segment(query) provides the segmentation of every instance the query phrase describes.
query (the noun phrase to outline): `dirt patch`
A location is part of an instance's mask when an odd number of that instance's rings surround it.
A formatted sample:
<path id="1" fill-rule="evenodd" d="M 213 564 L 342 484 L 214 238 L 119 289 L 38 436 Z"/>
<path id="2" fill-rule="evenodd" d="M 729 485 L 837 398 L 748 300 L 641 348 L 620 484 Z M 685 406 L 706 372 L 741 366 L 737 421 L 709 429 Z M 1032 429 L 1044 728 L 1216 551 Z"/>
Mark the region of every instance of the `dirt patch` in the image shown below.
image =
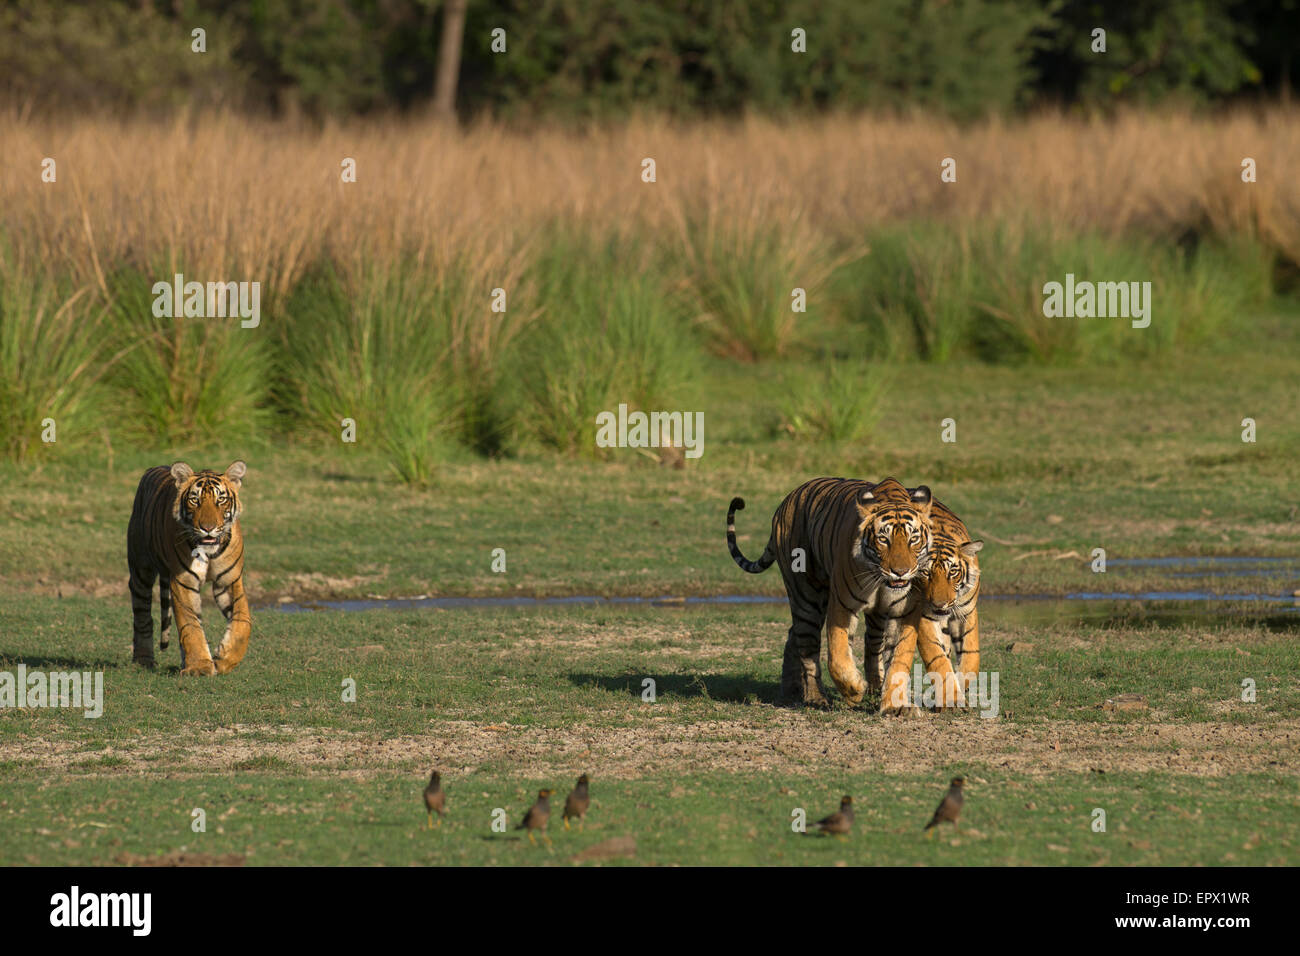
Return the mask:
<path id="1" fill-rule="evenodd" d="M 636 856 L 636 842 L 634 837 L 628 836 L 609 838 L 579 852 L 571 859 L 575 862 L 580 862 L 611 859 Z"/>
<path id="2" fill-rule="evenodd" d="M 383 739 L 371 734 L 278 726 L 238 726 L 211 733 L 183 726 L 166 735 L 144 735 L 110 749 L 123 762 L 94 770 L 94 775 L 211 773 L 269 764 L 272 772 L 325 773 L 360 779 L 396 771 L 422 773 L 434 765 L 451 774 L 469 774 L 488 764 L 529 780 L 596 769 L 603 777 L 632 779 L 666 773 L 742 772 L 823 774 L 829 769 L 903 774 L 976 766 L 1035 776 L 1063 773 L 1162 771 L 1206 778 L 1258 771 L 1300 776 L 1300 720 L 1279 721 L 1264 728 L 1225 722 L 1163 723 L 1156 720 L 1107 723 L 1063 720 L 1021 723 L 966 714 L 926 715 L 914 720 L 887 719 L 854 712 L 826 715 L 763 707 L 760 720 L 716 719 L 684 725 L 670 713 L 652 716 L 633 727 L 594 726 L 578 722 L 556 729 L 474 721 L 441 721 L 434 732 Z M 23 759 L 27 769 L 66 771 L 89 756 L 103 757 L 106 750 L 87 751 L 78 742 L 25 738 L 0 744 L 0 760 Z M 260 739 L 270 732 L 279 740 Z"/>
<path id="3" fill-rule="evenodd" d="M 246 860 L 245 856 L 233 853 L 221 855 L 190 853 L 176 851 L 159 856 L 149 856 L 124 853 L 115 858 L 115 862 L 127 866 L 156 867 L 180 867 L 243 866 Z"/>

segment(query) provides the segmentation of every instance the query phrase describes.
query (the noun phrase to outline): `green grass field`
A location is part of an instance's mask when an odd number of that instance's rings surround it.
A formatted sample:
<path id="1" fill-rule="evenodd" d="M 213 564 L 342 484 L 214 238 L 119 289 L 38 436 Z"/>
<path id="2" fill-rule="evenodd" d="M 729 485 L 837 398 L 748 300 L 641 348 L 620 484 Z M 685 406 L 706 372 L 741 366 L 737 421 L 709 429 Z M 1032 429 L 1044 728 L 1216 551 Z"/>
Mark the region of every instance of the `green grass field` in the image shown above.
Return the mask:
<path id="1" fill-rule="evenodd" d="M 95 721 L 69 710 L 12 710 L 0 724 L 0 862 L 65 864 L 164 861 L 324 864 L 563 863 L 588 850 L 593 861 L 652 863 L 1192 864 L 1294 862 L 1300 837 L 1294 744 L 1300 695 L 1293 625 L 1244 620 L 1218 625 L 1044 625 L 1036 607 L 1006 615 L 1021 622 L 989 626 L 985 669 L 1001 674 L 998 719 L 957 712 L 895 720 L 839 705 L 827 713 L 792 711 L 771 704 L 786 622 L 782 608 L 516 611 L 258 613 L 253 654 L 228 680 L 180 680 L 173 647 L 156 674 L 133 669 L 122 654 L 121 607 L 99 600 L 40 598 L 0 619 L 8 639 L 3 668 L 103 668 L 106 711 Z M 565 792 L 581 771 L 591 773 L 594 804 L 584 830 L 565 833 L 556 819 L 551 850 L 491 829 L 494 809 L 504 809 L 512 828 L 542 785 Z M 790 828 L 796 807 L 817 819 L 853 793 L 860 815 L 855 834 L 844 840 L 796 835 Z M 926 840 L 920 830 L 955 772 L 969 778 L 963 829 Z M 426 833 L 420 792 L 430 767 L 442 769 L 450 811 L 443 827 Z M 1098 707 L 1108 696 L 1135 691 L 1148 695 L 1146 713 L 1114 713 Z M 1258 681 L 1255 703 L 1240 700 L 1244 677 Z M 192 809 L 205 809 L 207 832 L 191 831 Z M 1106 810 L 1106 833 L 1091 830 L 1095 808 Z M 356 702 L 341 699 L 347 678 L 356 681 Z M 646 677 L 657 684 L 653 703 L 641 699 Z"/>
<path id="2" fill-rule="evenodd" d="M 536 451 L 506 459 L 453 458 L 426 489 L 400 483 L 374 448 L 309 444 L 93 452 L 84 465 L 63 454 L 0 466 L 7 508 L 0 530 L 0 670 L 103 670 L 105 715 L 92 721 L 69 709 L 0 710 L 0 863 L 161 863 L 1114 864 L 1293 864 L 1299 858 L 1300 616 L 1283 607 L 1063 603 L 988 599 L 981 608 L 985 670 L 1000 675 L 998 718 L 948 712 L 895 720 L 838 704 L 827 713 L 774 706 L 787 615 L 783 605 L 547 608 L 284 613 L 278 599 L 434 595 L 780 595 L 779 575 L 746 576 L 729 561 L 723 537 L 726 501 L 742 494 L 741 547 L 757 555 L 779 497 L 804 478 L 826 473 L 926 482 L 984 538 L 983 589 L 994 596 L 1202 589 L 1287 595 L 1300 588 L 1295 563 L 1279 562 L 1247 577 L 1118 564 L 1098 575 L 1089 568 L 1094 547 L 1115 559 L 1178 555 L 1294 556 L 1300 552 L 1300 490 L 1293 477 L 1300 430 L 1294 313 L 1260 321 L 1264 342 L 1155 364 L 1077 368 L 901 364 L 868 439 L 838 445 L 790 437 L 782 402 L 822 374 L 813 363 L 711 364 L 699 379 L 697 409 L 705 412 L 705 455 L 675 471 L 629 449 L 595 462 Z M 180 680 L 175 645 L 152 674 L 131 667 L 124 537 L 134 486 L 143 468 L 178 456 L 204 467 L 247 459 L 244 523 L 254 628 L 249 657 L 229 677 Z M 581 833 L 553 827 L 551 848 L 491 829 L 496 808 L 514 825 L 542 785 L 566 794 L 579 772 L 592 774 L 593 811 Z M 814 820 L 834 810 L 842 793 L 855 795 L 859 822 L 847 840 L 796 835 L 790 826 L 797 807 Z M 954 773 L 969 779 L 962 829 L 927 840 L 920 831 Z M 420 791 L 431 768 L 443 771 L 450 812 L 441 829 L 425 833 Z M 1149 710 L 1113 713 L 1101 704 L 1120 692 L 1146 695 Z M 1258 442 L 1241 442 L 1242 418 L 1257 419 Z M 957 443 L 940 442 L 940 421 L 957 420 Z M 491 572 L 492 549 L 506 549 L 507 572 Z M 207 832 L 191 831 L 192 809 L 205 809 Z M 656 681 L 656 701 L 641 700 L 644 679 Z M 1096 808 L 1106 811 L 1106 832 L 1091 829 Z M 341 699 L 347 678 L 356 681 L 356 702 Z"/>
<path id="3" fill-rule="evenodd" d="M 1105 548 L 1108 559 L 1178 555 L 1300 555 L 1300 489 L 1293 470 L 1300 441 L 1300 312 L 1260 318 L 1260 340 L 1249 347 L 1141 367 L 1062 368 L 905 364 L 895 369 L 873 434 L 855 443 L 801 442 L 782 429 L 785 396 L 815 387 L 822 370 L 810 362 L 754 366 L 718 362 L 702 377 L 690 409 L 705 413 L 704 454 L 681 471 L 661 467 L 634 449 L 620 449 L 606 462 L 539 453 L 498 460 L 465 457 L 443 467 L 435 484 L 424 490 L 403 485 L 368 444 L 170 448 L 151 453 L 92 454 L 94 482 L 79 457 L 54 452 L 23 465 L 0 464 L 8 508 L 0 530 L 0 592 L 122 594 L 126 519 L 139 475 L 149 466 L 184 456 L 197 467 L 224 467 L 237 456 L 250 463 L 242 497 L 253 597 L 475 594 L 660 594 L 783 593 L 776 572 L 756 577 L 739 572 L 727 555 L 723 534 L 727 502 L 739 493 L 749 505 L 737 518 L 742 549 L 757 554 L 766 542 L 771 513 L 787 491 L 811 477 L 832 474 L 925 482 L 987 542 L 981 560 L 986 590 L 1001 593 L 1141 590 L 1171 583 L 1159 568 L 1093 574 L 1092 549 Z M 1253 581 L 1262 591 L 1294 590 L 1300 582 L 1283 576 Z M 1184 579 L 1178 589 L 1234 590 L 1206 577 Z M 1257 442 L 1241 441 L 1243 418 L 1257 421 Z M 494 548 L 506 549 L 507 573 L 491 571 Z M 941 441 L 941 421 L 956 421 L 956 442 Z"/>

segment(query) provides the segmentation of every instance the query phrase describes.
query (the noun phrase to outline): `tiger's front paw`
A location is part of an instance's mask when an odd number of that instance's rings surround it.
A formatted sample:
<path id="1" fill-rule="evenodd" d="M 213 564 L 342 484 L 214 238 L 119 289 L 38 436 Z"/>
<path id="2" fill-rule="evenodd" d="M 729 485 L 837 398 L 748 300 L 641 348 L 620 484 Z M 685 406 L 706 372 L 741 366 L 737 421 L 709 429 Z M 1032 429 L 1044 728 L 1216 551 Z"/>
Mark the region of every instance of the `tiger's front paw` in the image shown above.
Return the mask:
<path id="1" fill-rule="evenodd" d="M 214 662 L 215 668 L 217 674 L 225 674 L 234 670 L 238 665 L 240 661 L 232 661 L 222 658 L 216 658 Z"/>
<path id="2" fill-rule="evenodd" d="M 216 668 L 211 660 L 199 662 L 190 666 L 185 667 L 181 671 L 181 676 L 214 676 L 217 672 Z"/>
<path id="3" fill-rule="evenodd" d="M 882 707 L 880 712 L 882 716 L 888 717 L 905 718 L 916 718 L 922 716 L 923 712 L 920 708 L 907 704 L 899 706 L 890 706 Z"/>

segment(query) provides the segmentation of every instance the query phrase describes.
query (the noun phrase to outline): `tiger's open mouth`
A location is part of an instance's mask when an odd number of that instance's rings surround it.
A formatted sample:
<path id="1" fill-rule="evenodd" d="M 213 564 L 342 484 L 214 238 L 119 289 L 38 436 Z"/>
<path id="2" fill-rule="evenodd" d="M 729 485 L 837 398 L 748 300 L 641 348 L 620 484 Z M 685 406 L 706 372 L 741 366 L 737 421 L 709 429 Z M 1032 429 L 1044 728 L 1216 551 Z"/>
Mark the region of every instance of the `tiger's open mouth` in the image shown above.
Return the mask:
<path id="1" fill-rule="evenodd" d="M 903 580 L 887 580 L 886 585 L 892 589 L 900 589 L 908 587 L 911 585 L 911 579 L 907 579 Z"/>
<path id="2" fill-rule="evenodd" d="M 196 544 L 200 546 L 214 546 L 220 543 L 220 539 L 219 535 L 208 535 L 206 536 L 198 536 L 194 539 Z"/>

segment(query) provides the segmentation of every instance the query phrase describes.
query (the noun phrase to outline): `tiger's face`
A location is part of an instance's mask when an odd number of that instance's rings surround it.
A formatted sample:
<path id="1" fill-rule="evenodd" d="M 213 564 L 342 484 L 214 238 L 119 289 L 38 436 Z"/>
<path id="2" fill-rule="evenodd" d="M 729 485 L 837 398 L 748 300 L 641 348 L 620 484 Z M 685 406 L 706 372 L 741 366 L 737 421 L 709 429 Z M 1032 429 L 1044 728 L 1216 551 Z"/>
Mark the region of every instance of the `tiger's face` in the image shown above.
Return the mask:
<path id="1" fill-rule="evenodd" d="M 983 541 L 967 541 L 959 544 L 946 540 L 935 542 L 924 582 L 924 591 L 927 601 L 940 611 L 950 611 L 972 593 L 979 581 L 979 568 L 975 556 L 983 547 Z"/>
<path id="2" fill-rule="evenodd" d="M 930 512 L 931 494 L 928 487 L 920 486 L 911 493 L 894 479 L 888 479 L 871 490 L 863 492 L 859 499 L 859 510 L 863 520 L 859 547 L 861 558 L 867 567 L 879 575 L 885 587 L 898 592 L 905 591 L 928 565 L 931 542 Z"/>
<path id="3" fill-rule="evenodd" d="M 246 468 L 244 461 L 236 461 L 222 474 L 206 470 L 195 473 L 185 462 L 175 462 L 171 468 L 171 473 L 178 489 L 172 515 L 177 520 L 194 551 L 211 557 L 219 553 L 228 541 L 239 514 L 239 501 L 238 494 Z"/>

